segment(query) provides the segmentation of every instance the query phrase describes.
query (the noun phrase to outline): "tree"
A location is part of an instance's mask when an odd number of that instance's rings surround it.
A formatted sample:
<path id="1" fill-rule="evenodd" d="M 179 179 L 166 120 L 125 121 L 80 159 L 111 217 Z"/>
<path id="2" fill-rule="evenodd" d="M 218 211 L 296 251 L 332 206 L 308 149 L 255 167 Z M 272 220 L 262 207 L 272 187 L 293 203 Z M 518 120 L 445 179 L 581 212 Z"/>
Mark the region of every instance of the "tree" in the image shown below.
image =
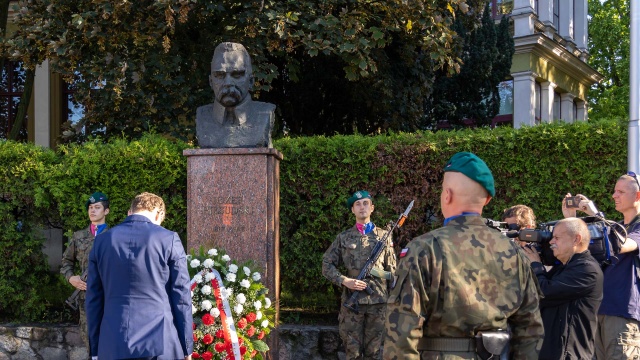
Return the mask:
<path id="1" fill-rule="evenodd" d="M 448 120 L 449 124 L 459 127 L 464 119 L 473 119 L 477 125 L 488 125 L 499 112 L 500 98 L 497 90 L 498 84 L 509 76 L 513 55 L 515 51 L 514 42 L 509 30 L 509 20 L 504 16 L 497 26 L 491 16 L 488 3 L 483 12 L 481 26 L 468 30 L 468 26 L 460 20 L 456 21 L 454 28 L 462 39 L 462 64 L 460 73 L 452 75 L 445 72 L 439 71 L 435 82 L 433 96 L 425 112 L 425 128 L 432 128 L 440 120 Z"/>
<path id="2" fill-rule="evenodd" d="M 604 80 L 592 87 L 589 94 L 589 117 L 594 119 L 608 117 L 614 117 L 628 119 L 629 115 L 630 51 L 630 9 L 628 0 L 589 0 L 589 36 L 588 47 L 590 55 L 588 63 L 604 76 Z"/>
<path id="3" fill-rule="evenodd" d="M 33 90 L 35 73 L 34 69 L 28 69 L 25 73 L 25 80 L 23 86 L 23 90 L 12 127 L 7 135 L 7 139 L 12 140 L 19 140 L 24 134 L 24 128 L 26 121 L 28 108 Z M 2 46 L 7 36 L 7 30 L 8 16 L 10 4 L 10 0 L 0 0 L 0 46 Z M 8 54 L 0 52 L 0 77 L 0 81 L 6 77 L 2 73 L 8 70 L 5 65 Z M 13 110 L 6 107 L 6 114 L 8 117 Z"/>
<path id="4" fill-rule="evenodd" d="M 274 0 L 233 1 L 229 0 L 150 0 L 130 1 L 88 0 L 24 0 L 19 2 L 17 31 L 5 51 L 17 56 L 31 68 L 48 58 L 54 71 L 61 73 L 68 82 L 76 81 L 76 97 L 86 108 L 83 124 L 89 133 L 104 130 L 110 135 L 138 136 L 151 128 L 174 137 L 193 138 L 195 108 L 212 101 L 213 94 L 208 85 L 209 65 L 214 47 L 223 40 L 243 43 L 251 54 L 256 74 L 255 97 L 277 103 L 279 129 L 295 134 L 321 134 L 361 132 L 370 133 L 388 129 L 415 129 L 433 82 L 432 69 L 453 72 L 459 70 L 460 60 L 454 50 L 457 37 L 451 27 L 455 17 L 477 13 L 477 0 L 470 6 L 463 0 L 409 1 L 328 0 L 324 1 Z"/>

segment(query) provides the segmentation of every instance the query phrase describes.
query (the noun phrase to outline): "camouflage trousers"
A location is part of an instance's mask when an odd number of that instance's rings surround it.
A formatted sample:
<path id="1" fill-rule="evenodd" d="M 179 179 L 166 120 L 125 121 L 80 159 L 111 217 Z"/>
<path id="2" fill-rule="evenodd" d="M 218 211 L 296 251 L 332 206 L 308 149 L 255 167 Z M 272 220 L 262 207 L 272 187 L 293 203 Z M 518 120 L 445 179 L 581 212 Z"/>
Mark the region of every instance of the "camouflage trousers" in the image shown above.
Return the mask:
<path id="1" fill-rule="evenodd" d="M 626 319 L 618 316 L 598 315 L 598 321 L 595 344 L 596 352 L 596 358 L 599 360 L 617 360 L 640 359 L 640 322 L 633 319 Z"/>
<path id="2" fill-rule="evenodd" d="M 83 342 L 87 350 L 87 353 L 90 353 L 89 340 L 88 333 L 87 318 L 85 310 L 85 306 L 84 297 L 82 297 L 78 299 L 79 319 L 79 332 Z"/>
<path id="3" fill-rule="evenodd" d="M 345 348 L 347 360 L 353 360 L 357 359 L 368 360 L 378 360 L 382 358 L 382 348 L 385 330 L 386 304 L 374 304 L 372 305 L 359 305 L 359 313 L 357 314 L 342 306 L 339 315 L 339 332 Z"/>

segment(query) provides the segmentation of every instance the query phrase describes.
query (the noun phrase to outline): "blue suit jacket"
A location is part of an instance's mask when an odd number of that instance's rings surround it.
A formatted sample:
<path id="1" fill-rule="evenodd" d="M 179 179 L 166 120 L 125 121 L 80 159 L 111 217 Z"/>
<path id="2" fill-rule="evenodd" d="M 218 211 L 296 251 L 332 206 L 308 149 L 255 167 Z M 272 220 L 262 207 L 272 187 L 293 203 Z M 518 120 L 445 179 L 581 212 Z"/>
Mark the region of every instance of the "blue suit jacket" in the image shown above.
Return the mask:
<path id="1" fill-rule="evenodd" d="M 90 344 L 90 354 L 104 360 L 157 356 L 161 359 L 182 359 L 193 352 L 192 317 L 191 295 L 185 250 L 177 234 L 153 223 L 144 216 L 134 214 L 126 218 L 124 222 L 97 236 L 89 256 L 89 270 L 85 303 Z"/>

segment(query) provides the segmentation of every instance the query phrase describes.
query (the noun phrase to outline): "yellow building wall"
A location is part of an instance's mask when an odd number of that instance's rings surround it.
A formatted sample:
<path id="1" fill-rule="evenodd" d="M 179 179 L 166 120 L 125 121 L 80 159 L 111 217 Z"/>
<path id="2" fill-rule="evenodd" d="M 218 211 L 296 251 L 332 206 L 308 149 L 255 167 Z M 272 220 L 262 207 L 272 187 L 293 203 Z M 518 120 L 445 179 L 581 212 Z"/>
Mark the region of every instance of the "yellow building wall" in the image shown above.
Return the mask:
<path id="1" fill-rule="evenodd" d="M 524 53 L 514 55 L 511 69 L 511 73 L 527 71 L 531 71 L 537 76 L 539 81 L 549 81 L 554 83 L 561 92 L 569 92 L 573 94 L 579 99 L 583 100 L 587 99 L 588 87 L 577 79 L 571 76 L 561 69 L 549 61 L 538 56 L 532 53 Z"/>

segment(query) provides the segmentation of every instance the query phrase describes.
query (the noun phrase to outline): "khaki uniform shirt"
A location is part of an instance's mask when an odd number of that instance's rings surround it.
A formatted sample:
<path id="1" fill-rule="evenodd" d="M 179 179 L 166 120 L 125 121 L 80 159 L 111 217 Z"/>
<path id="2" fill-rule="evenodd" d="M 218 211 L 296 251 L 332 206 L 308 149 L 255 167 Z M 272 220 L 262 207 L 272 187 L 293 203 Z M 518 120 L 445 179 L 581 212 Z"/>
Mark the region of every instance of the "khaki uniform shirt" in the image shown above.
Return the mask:
<path id="1" fill-rule="evenodd" d="M 357 278 L 360 273 L 377 242 L 383 238 L 387 231 L 376 227 L 366 235 L 361 234 L 354 225 L 353 227 L 339 234 L 323 256 L 322 267 L 322 274 L 333 283 L 343 288 L 342 301 L 344 302 L 348 299 L 350 291 L 341 285 L 345 278 Z M 373 304 L 386 303 L 388 295 L 388 288 L 391 282 L 370 275 L 366 280 L 373 292 L 370 296 L 365 291 L 361 292 L 358 302 L 360 304 Z M 392 245 L 391 236 L 388 237 L 386 247 L 373 266 L 393 273 L 395 271 L 396 261 Z M 342 273 L 339 268 L 344 268 L 346 272 Z"/>
<path id="2" fill-rule="evenodd" d="M 396 272 L 398 279 L 397 284 L 390 294 L 387 307 L 386 337 L 383 354 L 385 359 L 423 359 L 430 358 L 427 353 L 418 351 L 418 343 L 421 337 L 440 337 L 473 338 L 477 332 L 509 328 L 511 332 L 510 346 L 512 359 L 537 359 L 544 334 L 538 305 L 539 289 L 525 257 L 516 245 L 497 231 L 486 226 L 481 216 L 461 216 L 453 219 L 445 226 L 413 239 L 406 248 L 406 255 L 401 253 Z M 446 353 L 437 354 L 439 359 L 448 359 Z"/>

